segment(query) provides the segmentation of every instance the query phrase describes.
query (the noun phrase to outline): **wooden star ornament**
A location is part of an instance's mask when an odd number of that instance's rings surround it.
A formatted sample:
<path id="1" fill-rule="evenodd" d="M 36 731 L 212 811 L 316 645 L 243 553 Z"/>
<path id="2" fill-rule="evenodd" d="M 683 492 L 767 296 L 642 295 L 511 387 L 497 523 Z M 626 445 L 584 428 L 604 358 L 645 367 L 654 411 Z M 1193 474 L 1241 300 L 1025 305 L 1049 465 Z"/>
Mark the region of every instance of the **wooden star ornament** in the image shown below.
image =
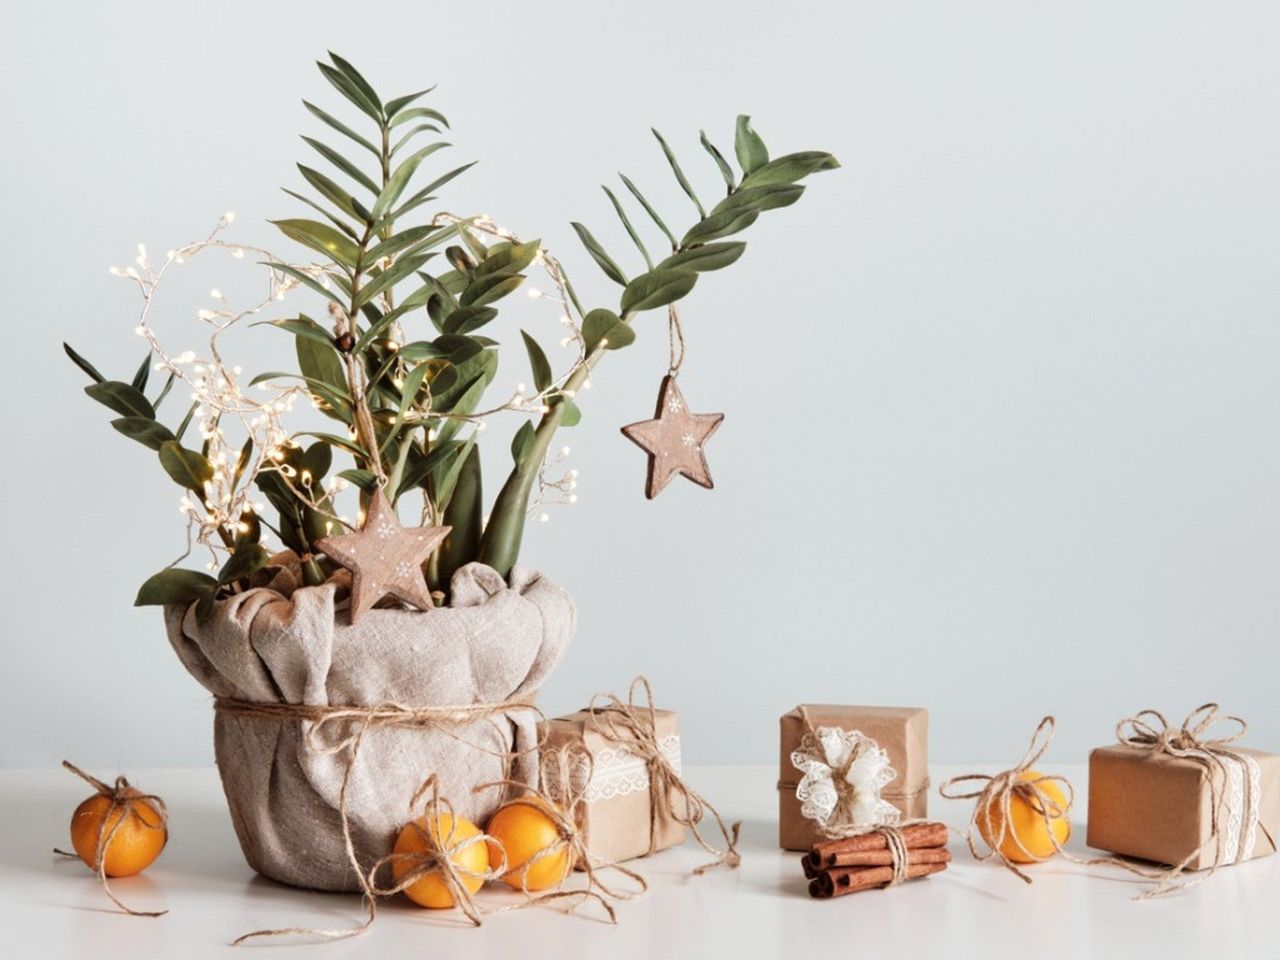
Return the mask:
<path id="1" fill-rule="evenodd" d="M 428 610 L 434 606 L 421 566 L 450 531 L 451 527 L 402 527 L 395 509 L 380 488 L 371 499 L 363 528 L 355 533 L 324 538 L 316 542 L 316 547 L 352 573 L 350 617 L 353 626 L 361 614 L 389 594 L 420 610 Z"/>
<path id="2" fill-rule="evenodd" d="M 622 428 L 623 434 L 647 452 L 649 456 L 646 497 L 652 500 L 663 490 L 674 476 L 679 474 L 708 489 L 714 487 L 703 447 L 723 421 L 723 413 L 695 414 L 690 412 L 673 376 L 667 375 L 661 383 L 654 419 L 637 422 Z"/>

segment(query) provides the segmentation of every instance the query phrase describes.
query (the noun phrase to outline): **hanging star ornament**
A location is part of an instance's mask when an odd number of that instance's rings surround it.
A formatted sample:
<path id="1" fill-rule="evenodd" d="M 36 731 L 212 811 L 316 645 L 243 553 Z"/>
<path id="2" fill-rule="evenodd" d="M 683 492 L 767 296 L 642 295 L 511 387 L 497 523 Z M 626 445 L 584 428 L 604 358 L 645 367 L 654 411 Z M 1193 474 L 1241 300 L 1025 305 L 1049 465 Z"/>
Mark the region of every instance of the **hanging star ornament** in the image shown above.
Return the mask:
<path id="1" fill-rule="evenodd" d="M 661 385 L 654 419 L 638 422 L 621 428 L 625 435 L 649 454 L 646 496 L 652 500 L 663 490 L 674 476 L 679 474 L 708 489 L 714 487 L 703 447 L 723 421 L 723 413 L 696 414 L 690 413 L 673 375 L 666 375 Z"/>
<path id="2" fill-rule="evenodd" d="M 389 594 L 421 611 L 431 609 L 434 605 L 421 568 L 423 563 L 450 532 L 451 527 L 403 527 L 395 510 L 380 487 L 371 500 L 363 527 L 359 532 L 321 539 L 316 542 L 316 547 L 352 573 L 350 617 L 353 626 L 361 614 Z"/>

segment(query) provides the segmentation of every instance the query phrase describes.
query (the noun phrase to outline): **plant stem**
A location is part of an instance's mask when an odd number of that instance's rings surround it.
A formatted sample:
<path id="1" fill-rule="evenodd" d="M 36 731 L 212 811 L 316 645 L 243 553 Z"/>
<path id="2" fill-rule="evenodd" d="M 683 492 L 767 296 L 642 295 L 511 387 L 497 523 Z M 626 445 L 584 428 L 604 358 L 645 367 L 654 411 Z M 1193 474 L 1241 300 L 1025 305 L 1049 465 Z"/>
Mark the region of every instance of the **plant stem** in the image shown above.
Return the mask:
<path id="1" fill-rule="evenodd" d="M 519 554 L 531 491 L 555 434 L 563 419 L 565 406 L 557 401 L 540 420 L 529 447 L 504 484 L 496 499 L 481 541 L 478 559 L 507 577 Z M 604 354 L 604 347 L 598 347 L 568 379 L 562 388 L 562 392 L 576 394 Z M 634 314 L 626 313 L 620 319 L 628 324 Z"/>

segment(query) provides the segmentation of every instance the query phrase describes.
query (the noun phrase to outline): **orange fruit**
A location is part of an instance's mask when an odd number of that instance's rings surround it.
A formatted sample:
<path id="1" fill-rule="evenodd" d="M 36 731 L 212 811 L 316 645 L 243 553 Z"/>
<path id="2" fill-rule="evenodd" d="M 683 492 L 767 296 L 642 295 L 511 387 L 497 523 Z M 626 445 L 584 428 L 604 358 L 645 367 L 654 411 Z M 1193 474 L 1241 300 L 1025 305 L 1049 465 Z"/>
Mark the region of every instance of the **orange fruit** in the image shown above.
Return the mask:
<path id="1" fill-rule="evenodd" d="M 500 869 L 505 853 L 508 872 L 501 877 L 505 883 L 517 890 L 541 891 L 554 887 L 563 881 L 570 868 L 569 850 L 562 842 L 556 821 L 548 814 L 546 803 L 535 797 L 509 802 L 493 814 L 485 831 L 492 839 L 489 843 L 489 864 L 492 869 Z M 536 855 L 558 845 L 558 849 L 531 862 Z"/>
<path id="2" fill-rule="evenodd" d="M 91 869 L 98 870 L 98 847 L 100 839 L 110 838 L 103 853 L 103 869 L 107 877 L 126 877 L 140 873 L 158 857 L 167 842 L 167 828 L 163 817 L 152 804 L 144 800 L 135 800 L 126 805 L 117 805 L 113 810 L 111 797 L 97 792 L 77 807 L 71 820 L 70 835 L 74 850 Z M 139 797 L 141 792 L 131 787 L 124 787 L 124 797 Z"/>
<path id="3" fill-rule="evenodd" d="M 488 855 L 484 841 L 477 841 L 461 846 L 467 841 L 482 834 L 468 819 L 441 812 L 436 818 L 422 817 L 401 829 L 393 849 L 393 854 L 427 854 L 439 850 L 453 850 L 449 860 L 458 868 L 458 879 L 467 892 L 474 893 L 481 887 L 488 868 Z M 405 895 L 420 906 L 436 909 L 455 907 L 455 898 L 439 868 L 423 875 L 404 890 Z M 397 884 L 420 865 L 411 856 L 392 860 L 392 873 Z"/>
<path id="4" fill-rule="evenodd" d="M 1045 779 L 1036 786 L 1062 813 L 1056 817 L 1051 806 L 1047 822 L 1039 800 L 1034 796 L 1015 792 L 1010 796 L 1009 821 L 1007 825 L 999 802 L 993 801 L 978 815 L 979 830 L 984 840 L 1012 863 L 1029 863 L 1049 858 L 1056 853 L 1055 839 L 1057 846 L 1065 845 L 1070 834 L 1070 823 L 1066 816 L 1067 801 L 1059 782 Z M 1036 780 L 1044 775 L 1034 771 L 1024 771 L 1018 778 L 1020 782 Z"/>

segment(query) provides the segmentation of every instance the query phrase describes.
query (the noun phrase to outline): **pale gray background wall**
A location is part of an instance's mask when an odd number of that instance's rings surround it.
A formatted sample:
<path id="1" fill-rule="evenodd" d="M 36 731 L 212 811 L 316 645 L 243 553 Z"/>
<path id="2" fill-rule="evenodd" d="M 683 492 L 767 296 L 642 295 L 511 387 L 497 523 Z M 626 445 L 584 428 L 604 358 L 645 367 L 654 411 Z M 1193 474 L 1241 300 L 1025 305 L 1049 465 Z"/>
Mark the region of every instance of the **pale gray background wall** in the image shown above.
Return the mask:
<path id="1" fill-rule="evenodd" d="M 2 765 L 49 765 L 66 756 L 97 769 L 210 761 L 209 701 L 167 648 L 156 611 L 129 607 L 136 586 L 180 548 L 175 489 L 141 449 L 114 434 L 57 347 L 64 336 L 117 376 L 137 365 L 132 292 L 105 272 L 145 239 L 156 251 L 199 236 L 225 208 L 238 211 L 237 236 L 282 247 L 264 221 L 297 209 L 277 186 L 296 183 L 297 132 L 317 130 L 298 99 L 337 103 L 310 63 L 331 46 L 353 59 L 387 92 L 440 82 L 434 102 L 455 120 L 455 156 L 483 162 L 446 195 L 452 210 L 485 212 L 564 255 L 590 300 L 615 295 L 577 246 L 567 221 L 588 220 L 621 256 L 628 249 L 596 185 L 620 168 L 634 175 L 680 223 L 690 216 L 646 130 L 659 124 L 710 196 L 718 179 L 695 144 L 701 126 L 727 146 L 735 113 L 750 112 L 773 151 L 830 148 L 845 168 L 816 178 L 801 204 L 760 221 L 738 268 L 703 280 L 686 307 L 690 353 L 682 383 L 694 406 L 728 415 L 709 449 L 717 490 L 678 483 L 653 504 L 642 499 L 643 459 L 616 428 L 648 414 L 666 356 L 660 315 L 642 319 L 639 345 L 601 368 L 572 443 L 582 501 L 529 534 L 525 556 L 575 591 L 581 633 L 544 699 L 558 711 L 644 671 L 683 717 L 689 761 L 772 761 L 778 715 L 801 699 L 924 704 L 932 710 L 935 759 L 1013 760 L 1043 712 L 1062 721 L 1053 759 L 1074 763 L 1127 712 L 1151 705 L 1179 713 L 1211 697 L 1252 719 L 1256 745 L 1280 747 L 1276 694 L 1280 616 L 1280 234 L 1280 11 L 1268 3 L 666 3 L 66 3 L 8 3 L 0 38 L 5 376 L 0 380 L 4 462 Z M 180 344 L 201 290 L 240 283 L 222 267 L 171 300 L 165 336 Z M 245 366 L 268 369 L 289 354 L 286 340 L 262 332 L 240 342 Z M 520 321 L 551 339 L 556 316 L 522 302 Z M 499 382 L 527 378 L 518 353 Z"/>

